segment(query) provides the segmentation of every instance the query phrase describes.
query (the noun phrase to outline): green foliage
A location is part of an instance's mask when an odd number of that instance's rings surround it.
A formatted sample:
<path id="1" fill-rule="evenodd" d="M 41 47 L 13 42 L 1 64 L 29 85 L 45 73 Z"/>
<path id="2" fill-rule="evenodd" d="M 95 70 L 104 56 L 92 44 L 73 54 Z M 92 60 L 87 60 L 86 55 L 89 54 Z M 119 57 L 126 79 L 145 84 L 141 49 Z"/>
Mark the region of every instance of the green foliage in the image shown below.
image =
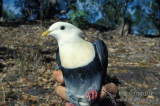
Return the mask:
<path id="1" fill-rule="evenodd" d="M 127 12 L 125 15 L 125 19 L 126 18 L 130 20 L 132 20 L 132 18 L 131 14 Z"/>
<path id="2" fill-rule="evenodd" d="M 20 7 L 21 10 L 20 10 L 23 17 L 23 18 L 28 19 L 32 18 L 31 17 L 35 19 L 41 19 L 39 20 L 45 19 L 49 19 L 54 18 L 52 17 L 56 14 L 60 14 L 59 9 L 58 11 L 59 7 L 59 3 L 58 5 L 57 1 L 54 3 L 50 2 L 50 0 L 16 0 L 15 2 L 15 6 L 18 7 Z"/>
<path id="3" fill-rule="evenodd" d="M 151 5 L 152 11 L 150 15 L 151 18 L 155 26 L 159 32 L 160 34 L 160 12 L 159 14 L 160 8 L 160 1 L 158 0 L 154 0 L 156 1 L 152 3 L 151 1 L 152 4 Z"/>
<path id="4" fill-rule="evenodd" d="M 86 20 L 87 13 L 85 11 L 77 9 L 73 9 L 72 11 L 71 9 L 71 14 L 68 14 L 68 15 L 70 18 L 70 22 L 74 25 L 80 28 L 84 28 L 87 26 L 85 25 L 87 22 L 87 18 Z"/>
<path id="5" fill-rule="evenodd" d="M 155 35 L 153 34 L 157 35 L 158 34 L 157 31 L 158 29 L 160 33 L 160 16 L 158 12 L 159 10 L 160 12 L 160 5 L 159 7 L 157 2 L 149 1 L 145 1 L 144 3 L 143 1 L 143 6 L 141 3 L 136 5 L 134 8 L 136 9 L 135 13 L 132 15 L 135 17 L 133 21 L 134 22 L 134 26 L 138 27 L 138 30 L 139 34 L 144 35 L 151 34 Z M 144 5 L 147 9 L 146 11 L 143 7 Z"/>
<path id="6" fill-rule="evenodd" d="M 139 5 L 137 5 L 136 8 L 137 8 L 134 14 L 135 18 L 133 21 L 135 26 L 139 27 L 138 28 L 138 30 L 139 34 L 144 35 L 145 33 L 144 29 L 145 29 L 146 26 L 144 26 L 146 23 L 146 18 L 144 18 L 145 14 L 146 13 L 142 11 L 142 7 Z"/>
<path id="7" fill-rule="evenodd" d="M 102 19 L 98 19 L 96 22 L 96 24 L 106 27 L 108 27 L 108 24 L 104 18 L 100 18 Z"/>
<path id="8" fill-rule="evenodd" d="M 13 11 L 9 10 L 6 9 L 6 10 L 1 11 L 3 12 L 2 15 L 3 13 L 3 18 L 6 20 L 12 20 L 16 18 L 16 17 Z"/>
<path id="9" fill-rule="evenodd" d="M 84 2 L 86 0 L 80 0 L 80 2 Z"/>
<path id="10" fill-rule="evenodd" d="M 116 11 L 112 6 L 112 5 L 103 4 L 103 6 L 102 4 L 104 14 L 107 20 L 108 26 L 112 28 L 112 26 L 113 28 L 116 23 L 116 21 L 115 14 L 116 16 Z"/>
<path id="11" fill-rule="evenodd" d="M 142 15 L 143 17 L 143 12 L 141 10 L 141 6 L 139 5 L 135 6 L 137 7 L 137 9 L 134 14 L 135 18 L 135 20 L 133 20 L 135 24 L 139 24 L 140 22 L 143 18 Z"/>
<path id="12" fill-rule="evenodd" d="M 103 23 L 102 24 L 102 26 L 104 21 L 106 21 L 105 23 L 108 25 L 105 25 L 109 28 L 113 29 L 113 27 L 114 29 L 116 25 L 121 24 L 119 23 L 123 21 L 121 20 L 125 17 L 127 10 L 127 8 L 128 4 L 133 0 L 113 0 L 115 1 L 111 0 L 105 0 L 101 3 L 100 8 L 101 12 L 102 10 L 103 17 L 103 19 L 104 17 L 103 22 L 101 22 L 99 23 Z M 99 19 L 98 22 L 100 21 Z"/>

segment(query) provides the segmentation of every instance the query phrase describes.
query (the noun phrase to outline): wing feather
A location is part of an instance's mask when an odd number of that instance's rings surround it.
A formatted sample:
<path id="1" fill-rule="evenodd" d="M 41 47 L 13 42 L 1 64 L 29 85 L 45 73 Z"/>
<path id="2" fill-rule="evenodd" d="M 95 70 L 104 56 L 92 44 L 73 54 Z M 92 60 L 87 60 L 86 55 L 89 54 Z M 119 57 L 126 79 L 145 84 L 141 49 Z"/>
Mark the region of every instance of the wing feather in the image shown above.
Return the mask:
<path id="1" fill-rule="evenodd" d="M 55 68 L 57 70 L 62 68 L 60 59 L 59 50 L 60 49 L 57 49 L 56 56 L 57 64 Z"/>
<path id="2" fill-rule="evenodd" d="M 102 70 L 102 84 L 104 84 L 105 83 L 106 75 L 108 64 L 108 52 L 107 48 L 105 44 L 102 40 L 98 39 L 98 41 L 97 39 L 95 43 L 96 45 L 96 50 L 98 54 L 99 59 L 101 64 Z"/>

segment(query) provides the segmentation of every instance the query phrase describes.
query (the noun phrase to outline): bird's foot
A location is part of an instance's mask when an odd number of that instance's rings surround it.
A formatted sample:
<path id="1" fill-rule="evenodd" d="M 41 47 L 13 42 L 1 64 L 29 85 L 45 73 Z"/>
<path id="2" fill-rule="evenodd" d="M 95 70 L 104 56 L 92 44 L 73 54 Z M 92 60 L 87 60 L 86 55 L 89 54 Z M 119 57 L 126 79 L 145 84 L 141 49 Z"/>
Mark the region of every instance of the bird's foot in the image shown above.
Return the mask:
<path id="1" fill-rule="evenodd" d="M 75 104 L 71 103 L 70 103 L 66 106 L 75 106 Z"/>
<path id="2" fill-rule="evenodd" d="M 89 99 L 89 101 L 97 99 L 98 95 L 98 92 L 95 90 L 90 90 L 87 95 L 87 99 Z"/>

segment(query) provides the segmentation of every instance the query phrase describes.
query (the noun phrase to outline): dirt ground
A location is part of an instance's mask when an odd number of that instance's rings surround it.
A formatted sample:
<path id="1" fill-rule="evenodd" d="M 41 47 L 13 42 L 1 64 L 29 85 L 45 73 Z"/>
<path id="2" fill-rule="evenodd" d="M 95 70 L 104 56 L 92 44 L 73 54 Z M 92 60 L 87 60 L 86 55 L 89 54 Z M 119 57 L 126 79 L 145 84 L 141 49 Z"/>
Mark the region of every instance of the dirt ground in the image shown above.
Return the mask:
<path id="1" fill-rule="evenodd" d="M 56 95 L 55 89 L 59 84 L 54 80 L 52 76 L 54 68 L 56 64 L 56 56 L 57 44 L 56 40 L 48 37 L 41 37 L 41 34 L 46 31 L 49 26 L 57 20 L 53 20 L 42 24 L 41 25 L 39 21 L 35 22 L 26 22 L 25 24 L 13 23 L 8 23 L 0 22 L 0 105 L 5 106 L 9 105 L 24 106 L 32 105 L 33 106 L 44 106 L 48 105 L 59 106 L 64 105 L 65 101 Z M 89 28 L 83 31 L 85 40 L 94 42 L 98 38 L 102 39 L 106 44 L 108 48 L 109 58 L 108 57 L 109 62 L 108 65 L 107 74 L 114 78 L 117 78 L 121 83 L 119 86 L 119 94 L 122 100 L 134 105 L 153 105 L 157 106 L 160 105 L 160 37 L 151 38 L 147 37 L 138 36 L 134 34 L 126 36 L 122 36 L 116 35 L 115 31 L 101 31 L 95 28 Z"/>

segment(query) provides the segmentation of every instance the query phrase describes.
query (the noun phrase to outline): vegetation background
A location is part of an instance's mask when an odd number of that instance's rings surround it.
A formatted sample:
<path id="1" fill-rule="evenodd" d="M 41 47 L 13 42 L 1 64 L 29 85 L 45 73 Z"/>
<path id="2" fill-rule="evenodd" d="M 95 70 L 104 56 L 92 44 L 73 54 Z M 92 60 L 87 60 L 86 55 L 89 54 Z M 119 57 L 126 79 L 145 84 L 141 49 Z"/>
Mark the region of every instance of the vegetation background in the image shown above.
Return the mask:
<path id="1" fill-rule="evenodd" d="M 55 89 L 59 84 L 51 77 L 56 63 L 56 56 L 57 44 L 55 40 L 50 38 L 41 38 L 41 34 L 54 22 L 61 21 L 70 22 L 83 30 L 85 40 L 94 42 L 98 38 L 103 39 L 108 47 L 109 55 L 109 61 L 107 74 L 112 77 L 110 82 L 122 82 L 119 86 L 120 94 L 122 100 L 131 104 L 152 105 L 160 105 L 160 36 L 160 0 L 0 0 L 0 105 L 4 106 L 9 105 L 51 105 L 55 106 L 64 105 L 65 101 L 56 95 Z M 130 92 L 138 92 L 136 95 Z M 151 92 L 148 94 L 142 94 L 146 92 Z"/>

